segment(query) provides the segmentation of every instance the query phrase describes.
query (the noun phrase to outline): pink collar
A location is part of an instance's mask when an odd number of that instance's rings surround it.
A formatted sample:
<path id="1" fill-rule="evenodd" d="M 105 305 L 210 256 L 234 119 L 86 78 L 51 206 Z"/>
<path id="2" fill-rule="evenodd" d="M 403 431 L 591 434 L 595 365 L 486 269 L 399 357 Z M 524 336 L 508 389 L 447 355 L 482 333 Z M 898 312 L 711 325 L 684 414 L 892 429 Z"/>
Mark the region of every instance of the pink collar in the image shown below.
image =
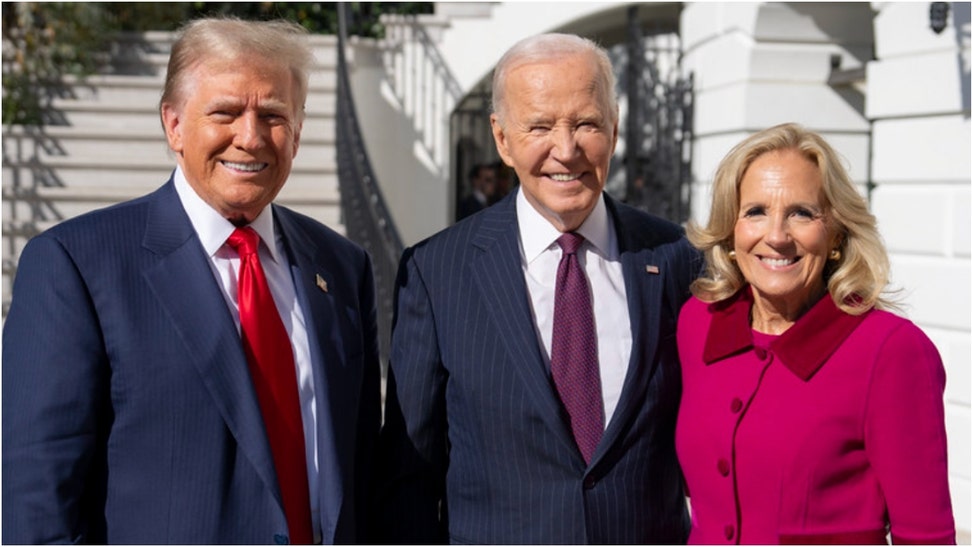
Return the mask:
<path id="1" fill-rule="evenodd" d="M 769 349 L 799 378 L 808 381 L 870 312 L 859 315 L 849 315 L 838 308 L 827 293 L 790 328 L 771 343 Z M 749 317 L 753 301 L 751 287 L 747 286 L 728 299 L 707 305 L 712 318 L 703 353 L 703 361 L 710 366 L 717 361 L 753 348 L 753 340 Z"/>

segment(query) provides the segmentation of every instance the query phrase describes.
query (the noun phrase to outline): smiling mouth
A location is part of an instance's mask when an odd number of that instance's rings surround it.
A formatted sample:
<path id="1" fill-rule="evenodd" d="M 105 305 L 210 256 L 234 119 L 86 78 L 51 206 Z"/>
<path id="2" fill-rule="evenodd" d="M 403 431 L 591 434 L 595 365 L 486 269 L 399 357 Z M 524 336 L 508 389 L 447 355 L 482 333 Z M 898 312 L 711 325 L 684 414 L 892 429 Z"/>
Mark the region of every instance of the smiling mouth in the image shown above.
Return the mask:
<path id="1" fill-rule="evenodd" d="M 553 180 L 559 182 L 569 182 L 578 179 L 582 175 L 575 173 L 562 173 L 560 174 L 550 174 L 549 177 Z"/>
<path id="2" fill-rule="evenodd" d="M 226 167 L 233 170 L 251 173 L 261 171 L 269 165 L 264 162 L 249 162 L 245 163 L 239 162 L 222 161 L 221 163 Z"/>
<path id="3" fill-rule="evenodd" d="M 779 258 L 759 257 L 760 261 L 772 267 L 783 267 L 788 266 L 794 264 L 799 261 L 803 257 L 783 258 Z"/>

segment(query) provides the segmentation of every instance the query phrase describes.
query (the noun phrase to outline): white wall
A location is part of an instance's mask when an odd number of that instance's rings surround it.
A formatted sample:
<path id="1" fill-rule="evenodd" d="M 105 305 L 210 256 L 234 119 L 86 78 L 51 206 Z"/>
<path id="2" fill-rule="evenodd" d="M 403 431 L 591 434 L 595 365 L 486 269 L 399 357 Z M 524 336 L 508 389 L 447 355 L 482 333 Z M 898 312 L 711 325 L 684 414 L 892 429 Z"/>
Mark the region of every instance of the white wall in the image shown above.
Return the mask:
<path id="1" fill-rule="evenodd" d="M 938 35 L 929 28 L 929 3 L 874 3 L 876 60 L 867 64 L 867 115 L 873 122 L 872 178 L 875 185 L 872 207 L 891 254 L 894 284 L 903 290 L 908 315 L 930 335 L 944 358 L 947 373 L 946 424 L 949 441 L 950 484 L 960 541 L 968 542 L 972 509 L 970 487 L 970 368 L 972 364 L 972 269 L 970 265 L 972 221 L 970 182 L 972 175 L 972 142 L 970 138 L 969 59 L 969 3 L 953 3 L 948 27 Z"/>

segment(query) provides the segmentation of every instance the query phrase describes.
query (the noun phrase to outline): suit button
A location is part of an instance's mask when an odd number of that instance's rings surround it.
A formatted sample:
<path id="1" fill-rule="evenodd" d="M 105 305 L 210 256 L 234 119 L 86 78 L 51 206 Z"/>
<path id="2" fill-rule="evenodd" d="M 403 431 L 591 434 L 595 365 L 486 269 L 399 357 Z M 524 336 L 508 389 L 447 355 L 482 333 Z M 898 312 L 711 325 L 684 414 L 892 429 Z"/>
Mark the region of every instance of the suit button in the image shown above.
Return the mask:
<path id="1" fill-rule="evenodd" d="M 276 545 L 285 545 L 289 544 L 289 539 L 287 535 L 281 534 L 274 534 L 273 540 Z"/>
<path id="2" fill-rule="evenodd" d="M 724 533 L 725 537 L 727 540 L 731 540 L 734 538 L 735 534 L 735 527 L 732 525 L 726 525 L 724 529 Z"/>
<path id="3" fill-rule="evenodd" d="M 592 489 L 596 486 L 597 482 L 596 478 L 592 476 L 589 476 L 584 479 L 583 484 L 584 489 L 588 490 Z"/>
<path id="4" fill-rule="evenodd" d="M 743 402 L 740 398 L 736 397 L 731 402 L 730 406 L 732 413 L 737 413 L 741 410 L 743 406 Z"/>
<path id="5" fill-rule="evenodd" d="M 717 468 L 719 473 L 724 477 L 728 476 L 730 472 L 730 465 L 728 461 L 724 458 L 720 458 L 717 463 Z"/>
<path id="6" fill-rule="evenodd" d="M 766 360 L 768 353 L 765 348 L 757 347 L 753 350 L 757 358 L 762 361 Z"/>

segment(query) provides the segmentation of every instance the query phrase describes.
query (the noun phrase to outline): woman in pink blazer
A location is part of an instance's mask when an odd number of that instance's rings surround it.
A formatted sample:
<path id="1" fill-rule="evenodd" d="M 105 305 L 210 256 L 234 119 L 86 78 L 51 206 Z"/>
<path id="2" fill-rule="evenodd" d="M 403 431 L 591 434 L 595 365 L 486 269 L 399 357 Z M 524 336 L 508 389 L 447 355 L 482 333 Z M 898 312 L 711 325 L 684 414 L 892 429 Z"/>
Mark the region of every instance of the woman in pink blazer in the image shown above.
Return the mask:
<path id="1" fill-rule="evenodd" d="M 841 543 L 908 543 L 955 543 L 955 532 L 948 487 L 943 400 L 945 377 L 940 355 L 925 334 L 911 322 L 886 310 L 894 308 L 884 295 L 890 264 L 872 214 L 844 171 L 834 150 L 819 136 L 791 123 L 758 132 L 735 147 L 721 163 L 714 182 L 712 209 L 706 227 L 689 226 L 689 240 L 707 255 L 707 271 L 692 287 L 694 297 L 682 308 L 677 332 L 684 385 L 675 443 L 691 499 L 692 524 L 690 544 Z"/>

